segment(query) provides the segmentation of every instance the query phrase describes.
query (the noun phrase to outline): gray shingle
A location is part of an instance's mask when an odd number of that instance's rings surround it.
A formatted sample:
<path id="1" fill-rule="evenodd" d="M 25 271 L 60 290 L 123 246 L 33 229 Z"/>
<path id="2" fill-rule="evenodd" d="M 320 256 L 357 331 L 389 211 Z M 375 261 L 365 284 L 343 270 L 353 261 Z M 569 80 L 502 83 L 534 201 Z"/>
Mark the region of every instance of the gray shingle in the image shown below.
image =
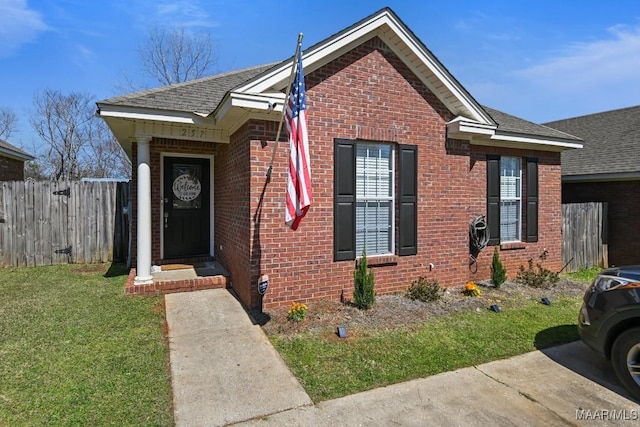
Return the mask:
<path id="1" fill-rule="evenodd" d="M 210 76 L 186 82 L 115 97 L 100 101 L 99 104 L 104 104 L 118 106 L 136 107 L 203 114 L 207 115 L 213 112 L 223 99 L 227 92 L 248 81 L 276 65 L 276 63 L 268 64 Z"/>
<path id="2" fill-rule="evenodd" d="M 531 122 L 485 106 L 483 106 L 484 110 L 491 116 L 498 126 L 498 131 L 508 133 L 523 135 L 527 135 L 567 140 L 577 143 L 581 143 L 580 138 L 568 132 L 567 133 L 542 125 Z"/>
<path id="3" fill-rule="evenodd" d="M 631 107 L 545 123 L 548 126 L 581 137 L 583 141 L 583 149 L 566 151 L 562 153 L 562 175 L 604 174 L 634 172 L 640 171 L 640 106 Z"/>

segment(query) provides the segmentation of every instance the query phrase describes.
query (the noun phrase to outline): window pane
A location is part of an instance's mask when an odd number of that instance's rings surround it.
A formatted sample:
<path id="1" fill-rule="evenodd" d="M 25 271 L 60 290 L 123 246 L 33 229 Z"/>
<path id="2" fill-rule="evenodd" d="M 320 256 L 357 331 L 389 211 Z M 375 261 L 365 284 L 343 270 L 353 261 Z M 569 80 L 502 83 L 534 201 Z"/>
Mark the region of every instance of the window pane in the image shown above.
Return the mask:
<path id="1" fill-rule="evenodd" d="M 356 198 L 389 198 L 393 196 L 392 179 L 393 174 L 392 157 L 392 151 L 390 146 L 378 144 L 358 144 L 357 148 L 356 167 Z"/>
<path id="2" fill-rule="evenodd" d="M 392 209 L 392 203 L 389 201 L 362 201 L 356 203 L 356 254 L 360 256 L 364 247 L 366 247 L 367 255 L 387 254 L 392 252 L 392 235 L 391 231 Z"/>
<path id="3" fill-rule="evenodd" d="M 516 241 L 520 239 L 520 222 L 519 217 L 520 205 L 520 201 L 501 201 L 501 224 L 500 222 L 501 230 L 501 240 L 506 241 Z"/>
<path id="4" fill-rule="evenodd" d="M 521 219 L 521 159 L 516 157 L 501 157 L 500 164 L 500 235 L 501 241 L 520 241 Z"/>
<path id="5" fill-rule="evenodd" d="M 368 255 L 388 254 L 393 252 L 393 235 L 392 231 L 393 217 L 393 150 L 392 145 L 368 143 L 358 143 L 356 151 L 356 253 L 360 257 L 364 246 Z"/>

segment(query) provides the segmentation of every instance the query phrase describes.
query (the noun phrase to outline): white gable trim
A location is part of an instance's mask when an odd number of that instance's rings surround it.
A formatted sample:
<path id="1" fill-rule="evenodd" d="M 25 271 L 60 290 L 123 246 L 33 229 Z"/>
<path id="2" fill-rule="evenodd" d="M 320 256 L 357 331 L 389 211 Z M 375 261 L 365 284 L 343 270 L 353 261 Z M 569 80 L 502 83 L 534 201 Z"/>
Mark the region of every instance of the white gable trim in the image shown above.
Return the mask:
<path id="1" fill-rule="evenodd" d="M 500 132 L 495 125 L 491 126 L 469 121 L 461 117 L 456 118 L 447 123 L 447 135 L 451 138 L 467 140 L 473 145 L 478 145 L 499 147 L 529 149 L 551 151 L 562 151 L 568 149 L 577 149 L 582 148 L 582 144 L 571 142 L 564 140 L 523 134 Z"/>
<path id="2" fill-rule="evenodd" d="M 393 51 L 422 81 L 441 101 L 452 113 L 466 117 L 481 124 L 494 125 L 493 121 L 477 103 L 444 67 L 391 11 L 386 9 L 355 26 L 329 39 L 324 43 L 304 51 L 302 60 L 306 73 L 311 72 L 339 57 L 351 49 L 376 36 L 380 37 Z M 261 76 L 236 89 L 231 94 L 232 98 L 241 94 L 249 94 L 256 95 L 285 89 L 290 76 L 293 58 L 278 66 L 269 73 Z M 225 108 L 220 108 L 213 114 L 220 119 Z M 268 104 L 262 104 L 259 108 L 269 108 Z"/>
<path id="3" fill-rule="evenodd" d="M 158 109 L 152 109 L 136 107 L 111 105 L 98 103 L 97 115 L 104 118 L 115 118 L 141 120 L 148 120 L 164 122 L 187 124 L 212 124 L 211 119 L 192 113 L 178 111 L 174 111 Z"/>

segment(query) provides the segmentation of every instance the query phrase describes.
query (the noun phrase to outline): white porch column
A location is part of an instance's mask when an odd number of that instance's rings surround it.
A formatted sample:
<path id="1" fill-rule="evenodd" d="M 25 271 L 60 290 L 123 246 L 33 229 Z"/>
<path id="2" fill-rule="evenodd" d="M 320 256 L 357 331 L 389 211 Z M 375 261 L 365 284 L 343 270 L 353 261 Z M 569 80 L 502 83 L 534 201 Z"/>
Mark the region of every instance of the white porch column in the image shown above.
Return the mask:
<path id="1" fill-rule="evenodd" d="M 137 274 L 134 280 L 134 284 L 139 285 L 152 283 L 151 266 L 152 233 L 151 222 L 151 184 L 150 161 L 150 136 L 136 136 L 137 142 L 137 155 L 138 159 L 137 170 L 137 263 L 136 270 Z"/>

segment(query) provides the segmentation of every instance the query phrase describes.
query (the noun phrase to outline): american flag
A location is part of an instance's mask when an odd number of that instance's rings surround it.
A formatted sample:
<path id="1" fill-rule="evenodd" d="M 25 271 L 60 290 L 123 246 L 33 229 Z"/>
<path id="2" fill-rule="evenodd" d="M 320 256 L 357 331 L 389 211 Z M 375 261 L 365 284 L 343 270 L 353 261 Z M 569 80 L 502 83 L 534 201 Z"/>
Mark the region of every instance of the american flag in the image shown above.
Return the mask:
<path id="1" fill-rule="evenodd" d="M 290 150 L 288 184 L 287 192 L 285 222 L 293 230 L 297 229 L 300 222 L 307 212 L 312 202 L 311 174 L 309 156 L 309 145 L 306 120 L 307 112 L 304 74 L 302 64 L 302 53 L 299 52 L 297 59 L 297 68 L 286 108 L 286 123 L 289 140 Z"/>

